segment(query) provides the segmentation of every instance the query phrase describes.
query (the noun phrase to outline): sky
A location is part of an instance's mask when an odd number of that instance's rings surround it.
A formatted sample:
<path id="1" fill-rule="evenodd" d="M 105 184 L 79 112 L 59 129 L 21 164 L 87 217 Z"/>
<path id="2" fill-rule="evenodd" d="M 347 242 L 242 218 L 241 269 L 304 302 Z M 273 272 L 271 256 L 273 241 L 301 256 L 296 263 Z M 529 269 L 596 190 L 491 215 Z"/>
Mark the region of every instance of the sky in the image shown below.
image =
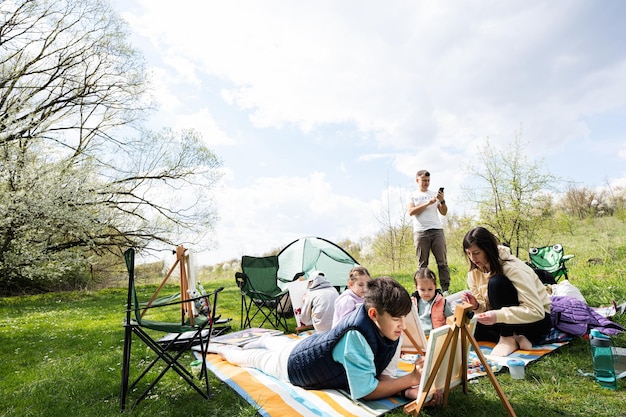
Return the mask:
<path id="1" fill-rule="evenodd" d="M 425 168 L 431 172 L 431 190 L 443 186 L 450 213 L 462 215 L 472 211 L 461 189 L 472 180 L 469 172 L 486 144 L 505 151 L 518 136 L 529 160 L 541 163 L 544 170 L 573 186 L 593 188 L 626 186 L 626 24 L 626 3 L 620 0 L 590 1 L 573 0 L 521 1 L 388 0 L 296 1 L 112 0 L 112 6 L 129 23 L 131 43 L 143 53 L 153 85 L 152 93 L 160 107 L 150 120 L 151 127 L 193 128 L 200 132 L 208 147 L 223 160 L 223 180 L 214 191 L 218 218 L 214 232 L 195 247 L 198 263 L 208 265 L 267 253 L 304 236 L 320 236 L 335 242 L 347 239 L 357 242 L 381 229 L 381 215 L 401 218 L 415 185 L 415 171 Z"/>

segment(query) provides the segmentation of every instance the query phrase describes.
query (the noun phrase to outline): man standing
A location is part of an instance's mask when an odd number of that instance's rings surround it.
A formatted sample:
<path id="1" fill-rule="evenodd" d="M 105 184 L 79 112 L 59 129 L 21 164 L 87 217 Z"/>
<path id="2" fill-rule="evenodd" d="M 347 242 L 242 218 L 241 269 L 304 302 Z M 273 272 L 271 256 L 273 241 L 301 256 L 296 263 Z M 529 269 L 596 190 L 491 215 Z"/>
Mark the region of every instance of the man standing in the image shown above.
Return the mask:
<path id="1" fill-rule="evenodd" d="M 428 268 L 429 257 L 431 250 L 437 263 L 440 284 L 445 297 L 449 294 L 450 276 L 447 260 L 447 250 L 443 227 L 439 215 L 446 216 L 448 209 L 444 197 L 443 187 L 437 192 L 429 191 L 430 179 L 430 173 L 426 170 L 419 170 L 416 175 L 416 182 L 418 186 L 418 190 L 412 197 L 407 209 L 408 214 L 413 217 L 414 242 L 416 249 L 416 254 L 419 268 Z"/>

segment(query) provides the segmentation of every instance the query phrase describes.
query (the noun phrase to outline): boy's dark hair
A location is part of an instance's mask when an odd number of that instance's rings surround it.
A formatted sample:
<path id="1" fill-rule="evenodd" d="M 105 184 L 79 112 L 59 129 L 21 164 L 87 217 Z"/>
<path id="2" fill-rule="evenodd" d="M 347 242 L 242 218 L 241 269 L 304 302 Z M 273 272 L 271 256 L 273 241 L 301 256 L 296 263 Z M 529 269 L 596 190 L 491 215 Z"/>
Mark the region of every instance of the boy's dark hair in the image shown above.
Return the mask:
<path id="1" fill-rule="evenodd" d="M 387 276 L 383 276 L 368 281 L 364 302 L 365 309 L 374 308 L 381 314 L 386 312 L 393 317 L 401 317 L 405 316 L 411 311 L 412 303 L 410 296 L 406 289 L 398 282 L 392 278 Z"/>

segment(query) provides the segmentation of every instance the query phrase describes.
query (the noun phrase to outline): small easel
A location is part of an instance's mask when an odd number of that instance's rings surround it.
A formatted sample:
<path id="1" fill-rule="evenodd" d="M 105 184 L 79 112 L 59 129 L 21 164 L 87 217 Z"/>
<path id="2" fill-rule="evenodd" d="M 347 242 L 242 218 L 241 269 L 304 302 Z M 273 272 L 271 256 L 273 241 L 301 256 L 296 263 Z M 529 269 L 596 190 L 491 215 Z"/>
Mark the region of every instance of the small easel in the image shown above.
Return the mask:
<path id="1" fill-rule="evenodd" d="M 405 413 L 417 417 L 429 393 L 446 354 L 449 356 L 443 395 L 443 407 L 447 407 L 447 402 L 450 391 L 450 385 L 457 343 L 461 341 L 461 361 L 461 383 L 464 393 L 467 394 L 468 383 L 467 374 L 467 365 L 468 341 L 472 345 L 477 355 L 509 416 L 515 417 L 516 414 L 497 381 L 494 374 L 469 328 L 469 322 L 473 315 L 471 303 L 463 303 L 456 306 L 454 315 L 448 319 L 448 323 L 451 327 L 445 339 L 426 382 L 419 390 L 418 399 L 404 406 Z"/>
<path id="2" fill-rule="evenodd" d="M 177 246 L 175 252 L 176 260 L 155 292 L 143 310 L 141 316 L 143 317 L 147 310 L 156 299 L 160 291 L 164 286 L 176 267 L 179 266 L 180 271 L 180 294 L 182 302 L 181 305 L 181 323 L 185 323 L 185 318 L 189 317 L 189 323 L 192 327 L 194 323 L 193 305 L 190 299 L 188 277 L 190 273 L 189 256 L 185 254 L 187 250 L 182 246 Z"/>

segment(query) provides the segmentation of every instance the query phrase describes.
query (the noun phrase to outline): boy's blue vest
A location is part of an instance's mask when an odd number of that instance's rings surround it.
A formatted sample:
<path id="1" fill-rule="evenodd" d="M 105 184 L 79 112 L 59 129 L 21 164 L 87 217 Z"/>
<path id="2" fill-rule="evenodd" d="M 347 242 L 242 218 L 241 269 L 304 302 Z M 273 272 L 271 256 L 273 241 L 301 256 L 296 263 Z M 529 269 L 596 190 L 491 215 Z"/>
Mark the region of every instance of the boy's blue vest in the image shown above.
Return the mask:
<path id="1" fill-rule="evenodd" d="M 289 381 L 294 385 L 309 389 L 342 389 L 349 390 L 346 373 L 343 365 L 335 361 L 332 356 L 332 350 L 344 334 L 349 330 L 357 330 L 364 336 L 374 355 L 374 362 L 377 378 L 390 362 L 398 347 L 398 340 L 392 341 L 381 335 L 374 322 L 369 318 L 363 304 L 356 309 L 356 310 L 346 317 L 334 328 L 327 332 L 314 334 L 306 338 L 295 347 L 288 360 L 288 371 Z"/>

